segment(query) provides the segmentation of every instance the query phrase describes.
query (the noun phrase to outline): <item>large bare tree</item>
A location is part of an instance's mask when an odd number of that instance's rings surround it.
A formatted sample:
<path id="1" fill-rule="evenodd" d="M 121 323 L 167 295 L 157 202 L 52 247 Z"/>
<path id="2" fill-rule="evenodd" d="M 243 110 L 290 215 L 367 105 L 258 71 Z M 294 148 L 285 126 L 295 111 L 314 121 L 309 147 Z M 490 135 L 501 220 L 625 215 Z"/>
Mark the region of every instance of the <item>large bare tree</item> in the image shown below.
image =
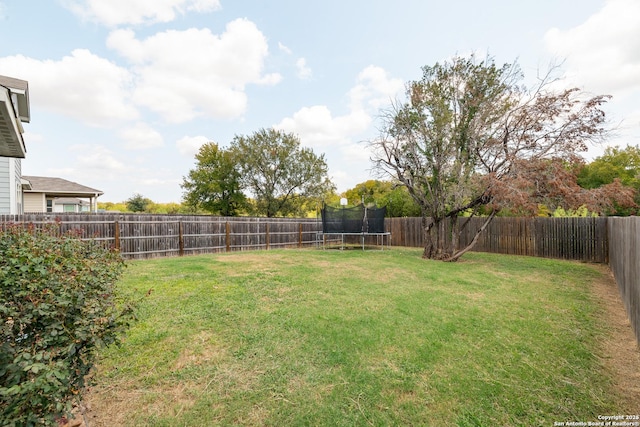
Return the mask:
<path id="1" fill-rule="evenodd" d="M 561 206 L 570 208 L 586 205 L 592 210 L 599 211 L 610 204 L 613 196 L 620 204 L 632 203 L 631 194 L 616 182 L 595 192 L 581 189 L 567 166 L 581 161 L 580 153 L 586 151 L 588 142 L 601 142 L 607 133 L 605 115 L 601 108 L 609 96 L 587 96 L 578 89 L 551 90 L 552 82 L 548 77 L 540 79 L 533 89 L 521 85 L 523 77 L 517 64 L 508 64 L 498 67 L 491 58 L 481 61 L 471 57 L 455 57 L 448 61 L 424 67 L 422 80 L 409 82 L 406 89 L 407 101 L 396 105 L 384 115 L 384 123 L 379 137 L 369 143 L 373 151 L 372 159 L 378 170 L 400 180 L 421 208 L 425 246 L 424 258 L 455 261 L 475 244 L 479 235 L 499 211 L 505 208 L 524 214 L 533 214 L 541 203 L 548 207 Z M 460 248 L 460 233 L 471 217 L 481 213 L 486 221 L 470 244 Z"/>

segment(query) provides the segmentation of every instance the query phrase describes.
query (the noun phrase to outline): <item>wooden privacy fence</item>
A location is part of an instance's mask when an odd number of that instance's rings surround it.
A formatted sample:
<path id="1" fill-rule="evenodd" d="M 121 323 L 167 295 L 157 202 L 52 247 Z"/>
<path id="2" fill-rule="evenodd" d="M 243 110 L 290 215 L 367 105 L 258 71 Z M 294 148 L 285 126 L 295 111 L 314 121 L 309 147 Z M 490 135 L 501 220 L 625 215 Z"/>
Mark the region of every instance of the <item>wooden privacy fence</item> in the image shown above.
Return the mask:
<path id="1" fill-rule="evenodd" d="M 494 219 L 480 236 L 474 251 L 564 259 L 603 263 L 608 261 L 607 217 L 589 218 L 525 218 L 499 217 Z M 391 232 L 391 246 L 423 247 L 422 218 L 388 218 L 385 229 Z M 461 234 L 461 243 L 463 247 L 471 241 L 484 222 L 485 218 L 472 218 Z"/>
<path id="2" fill-rule="evenodd" d="M 58 223 L 61 231 L 76 230 L 83 238 L 97 240 L 119 249 L 125 258 L 144 258 L 218 252 L 287 247 L 304 247 L 322 245 L 321 221 L 317 219 L 229 217 L 131 214 L 55 214 L 0 215 L 0 223 L 14 222 L 39 224 Z M 480 237 L 474 249 L 476 251 L 578 260 L 603 263 L 608 263 L 608 243 L 607 218 L 510 218 L 495 218 Z M 386 218 L 385 229 L 391 233 L 390 246 L 423 247 L 422 218 Z M 483 222 L 483 218 L 472 218 L 461 237 L 461 244 L 465 244 L 471 240 Z M 375 236 L 364 239 L 367 245 L 377 244 Z M 354 242 L 360 242 L 359 236 Z"/>
<path id="3" fill-rule="evenodd" d="M 640 217 L 631 217 L 627 218 L 609 218 L 608 224 L 609 238 L 609 264 L 616 280 L 623 301 L 638 342 L 640 344 Z"/>
<path id="4" fill-rule="evenodd" d="M 107 246 L 117 248 L 125 259 L 135 259 L 194 254 L 291 247 L 305 247 L 319 245 L 318 232 L 322 225 L 315 219 L 267 218 L 189 216 L 112 214 L 29 214 L 17 216 L 0 215 L 0 222 L 5 223 L 17 222 L 38 225 L 56 223 L 61 232 L 75 231 L 83 238 L 102 242 Z"/>

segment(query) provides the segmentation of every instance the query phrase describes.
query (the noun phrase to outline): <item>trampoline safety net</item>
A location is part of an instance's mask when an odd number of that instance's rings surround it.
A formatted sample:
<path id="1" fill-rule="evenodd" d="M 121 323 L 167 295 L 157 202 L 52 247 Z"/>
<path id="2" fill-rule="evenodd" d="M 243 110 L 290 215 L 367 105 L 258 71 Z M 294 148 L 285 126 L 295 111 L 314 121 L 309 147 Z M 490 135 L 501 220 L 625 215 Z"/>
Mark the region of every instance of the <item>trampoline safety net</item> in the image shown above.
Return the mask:
<path id="1" fill-rule="evenodd" d="M 377 208 L 377 207 L 370 208 L 360 205 L 350 208 L 336 208 L 324 205 L 321 212 L 322 219 L 323 233 L 327 234 L 354 233 L 385 233 L 385 225 L 386 207 Z"/>

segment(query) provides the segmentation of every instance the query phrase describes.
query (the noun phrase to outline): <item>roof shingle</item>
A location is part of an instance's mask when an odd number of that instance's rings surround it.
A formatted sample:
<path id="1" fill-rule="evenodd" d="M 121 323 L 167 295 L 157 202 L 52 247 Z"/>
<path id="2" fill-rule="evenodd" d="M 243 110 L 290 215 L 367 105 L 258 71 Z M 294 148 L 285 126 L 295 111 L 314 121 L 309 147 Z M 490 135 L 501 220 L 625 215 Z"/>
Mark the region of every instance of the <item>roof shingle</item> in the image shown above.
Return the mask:
<path id="1" fill-rule="evenodd" d="M 54 177 L 24 176 L 23 174 L 22 178 L 30 182 L 32 189 L 23 191 L 28 192 L 49 193 L 64 194 L 85 194 L 95 196 L 104 194 L 102 191 L 60 178 Z"/>

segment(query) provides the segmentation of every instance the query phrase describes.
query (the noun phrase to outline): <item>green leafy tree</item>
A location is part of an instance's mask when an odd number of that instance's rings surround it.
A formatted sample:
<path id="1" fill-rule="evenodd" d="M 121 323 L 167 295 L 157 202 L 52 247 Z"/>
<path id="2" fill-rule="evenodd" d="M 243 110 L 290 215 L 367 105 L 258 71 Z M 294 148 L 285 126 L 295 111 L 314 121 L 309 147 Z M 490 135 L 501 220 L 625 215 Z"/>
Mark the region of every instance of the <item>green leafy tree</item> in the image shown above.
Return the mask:
<path id="1" fill-rule="evenodd" d="M 1 227 L 0 236 L 0 425 L 5 426 L 58 426 L 61 418 L 70 413 L 74 402 L 82 397 L 88 376 L 94 364 L 98 349 L 117 342 L 133 319 L 132 306 L 119 295 L 116 285 L 125 264 L 118 253 L 105 249 L 94 241 L 83 241 L 70 234 L 61 235 L 55 223 L 42 229 L 29 228 L 19 225 Z"/>
<path id="2" fill-rule="evenodd" d="M 340 202 L 340 199 L 344 196 L 339 194 L 334 190 L 336 189 L 332 189 L 332 190 L 325 193 L 323 197 L 321 202 L 318 204 L 318 208 L 322 208 L 322 204 L 326 204 L 332 206 L 339 206 Z"/>
<path id="3" fill-rule="evenodd" d="M 585 188 L 597 188 L 603 185 L 611 183 L 617 178 L 621 180 L 622 184 L 636 188 L 640 188 L 640 146 L 628 146 L 623 149 L 616 147 L 607 147 L 602 155 L 582 167 L 578 174 L 578 183 Z"/>
<path id="4" fill-rule="evenodd" d="M 355 186 L 345 192 L 345 196 L 351 205 L 356 205 L 363 202 L 366 204 L 375 204 L 380 207 L 387 206 L 387 216 L 394 217 L 420 216 L 420 208 L 412 198 L 407 190 L 405 186 L 390 181 L 372 180 L 368 180 Z"/>
<path id="5" fill-rule="evenodd" d="M 147 198 L 140 194 L 137 193 L 125 201 L 126 206 L 128 211 L 133 212 L 145 212 L 153 203 L 152 199 Z"/>
<path id="6" fill-rule="evenodd" d="M 603 155 L 595 159 L 591 162 L 581 167 L 578 173 L 578 182 L 581 187 L 590 189 L 599 188 L 604 185 L 611 184 L 617 179 L 624 185 L 631 188 L 635 191 L 635 203 L 640 206 L 640 146 L 628 146 L 623 149 L 616 147 L 607 147 Z M 638 213 L 638 208 L 634 207 L 630 208 L 621 206 L 615 206 L 609 214 L 624 215 L 634 215 Z"/>
<path id="7" fill-rule="evenodd" d="M 292 134 L 273 129 L 262 129 L 249 136 L 236 136 L 231 145 L 240 171 L 243 187 L 252 193 L 257 214 L 269 217 L 297 215 L 304 215 L 304 206 L 309 203 L 309 199 L 321 200 L 323 195 L 335 188 L 328 177 L 328 167 L 323 155 L 317 155 L 309 148 L 300 147 L 299 138 Z"/>
<path id="8" fill-rule="evenodd" d="M 499 67 L 490 59 L 478 62 L 473 56 L 469 58 L 456 57 L 448 61 L 424 67 L 422 79 L 407 84 L 407 102 L 398 104 L 385 115 L 380 137 L 371 142 L 374 163 L 383 176 L 391 176 L 403 184 L 421 209 L 425 246 L 423 258 L 455 261 L 474 246 L 480 234 L 500 210 L 508 208 L 521 214 L 536 215 L 540 203 L 553 210 L 557 207 L 576 208 L 582 205 L 593 211 L 602 212 L 616 198 L 623 204 L 633 203 L 629 193 L 618 181 L 590 192 L 577 186 L 576 178 L 566 166 L 578 161 L 588 142 L 603 140 L 606 134 L 604 113 L 600 107 L 608 100 L 607 96 L 588 97 L 576 88 L 553 92 L 548 78 L 542 78 L 535 87 L 528 89 L 521 86 L 522 75 L 516 63 Z M 462 215 L 472 216 L 486 214 L 484 224 L 469 245 L 460 247 L 460 235 L 468 221 Z"/>
<path id="9" fill-rule="evenodd" d="M 116 203 L 112 202 L 98 202 L 98 210 L 101 210 L 115 212 L 126 212 L 128 209 L 125 202 L 120 202 Z"/>
<path id="10" fill-rule="evenodd" d="M 210 213 L 225 216 L 236 216 L 248 207 L 246 197 L 241 190 L 241 178 L 238 166 L 238 161 L 231 150 L 220 149 L 217 144 L 210 142 L 202 146 L 196 156 L 196 165 L 194 169 L 190 170 L 188 176 L 183 178 L 181 186 L 184 190 L 183 199 L 184 204 L 194 209 L 202 209 Z"/>
<path id="11" fill-rule="evenodd" d="M 154 203 L 148 205 L 145 211 L 152 214 L 162 214 L 175 215 L 183 213 L 187 213 L 188 208 L 182 206 L 181 204 L 173 202 L 165 203 Z"/>
<path id="12" fill-rule="evenodd" d="M 383 196 L 392 190 L 393 185 L 390 181 L 372 180 L 368 180 L 358 184 L 345 192 L 345 196 L 350 204 L 355 205 L 362 203 L 366 205 L 375 203 L 380 206 L 380 202 Z"/>
<path id="13" fill-rule="evenodd" d="M 387 216 L 392 217 L 420 217 L 421 215 L 420 207 L 411 196 L 405 186 L 399 186 L 395 185 L 388 193 L 382 195 L 382 196 L 378 202 L 378 205 L 387 207 Z"/>

